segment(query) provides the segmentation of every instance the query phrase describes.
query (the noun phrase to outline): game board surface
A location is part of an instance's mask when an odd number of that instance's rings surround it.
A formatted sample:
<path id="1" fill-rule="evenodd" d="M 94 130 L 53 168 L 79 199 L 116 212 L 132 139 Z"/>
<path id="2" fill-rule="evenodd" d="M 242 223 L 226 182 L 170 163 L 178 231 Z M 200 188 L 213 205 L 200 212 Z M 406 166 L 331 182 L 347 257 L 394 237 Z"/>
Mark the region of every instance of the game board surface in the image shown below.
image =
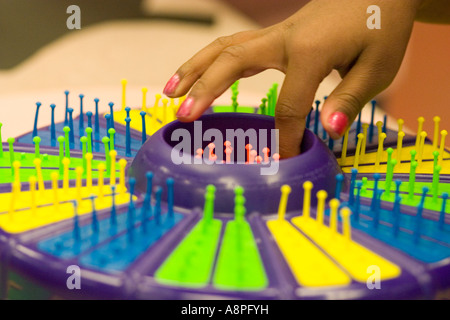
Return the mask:
<path id="1" fill-rule="evenodd" d="M 98 113 L 98 100 L 88 101 L 80 94 L 80 108 L 51 105 L 52 109 L 65 108 L 66 120 L 43 127 L 39 127 L 39 109 L 50 107 L 36 104 L 36 118 L 29 133 L 8 139 L 0 147 L 0 296 L 7 299 L 226 299 L 433 299 L 450 289 L 450 231 L 447 200 L 449 189 L 450 156 L 445 146 L 446 130 L 439 129 L 439 117 L 435 117 L 435 131 L 428 134 L 422 130 L 424 118 L 418 118 L 417 135 L 404 134 L 402 121 L 398 120 L 398 130 L 388 129 L 387 120 L 367 123 L 358 118 L 341 140 L 331 140 L 318 120 L 323 101 L 316 101 L 308 117 L 301 155 L 290 159 L 279 159 L 275 142 L 263 134 L 275 127 L 273 118 L 277 95 L 276 83 L 255 106 L 240 106 L 238 102 L 238 83 L 233 84 L 231 105 L 212 106 L 202 118 L 202 135 L 210 128 L 223 133 L 228 129 L 258 129 L 258 143 L 233 141 L 205 140 L 180 157 L 190 163 L 173 163 L 172 151 L 176 149 L 171 137 L 179 129 L 194 133 L 194 124 L 180 124 L 174 116 L 183 99 L 166 99 L 156 93 L 154 101 L 146 100 L 147 91 L 143 89 L 143 106 L 129 108 L 125 97 L 126 83 L 124 79 L 122 103 L 110 104 L 108 113 Z M 278 168 L 275 174 L 262 175 L 261 170 L 272 166 Z M 82 270 L 77 280 L 74 270 Z M 376 101 L 371 104 L 373 116 Z"/>

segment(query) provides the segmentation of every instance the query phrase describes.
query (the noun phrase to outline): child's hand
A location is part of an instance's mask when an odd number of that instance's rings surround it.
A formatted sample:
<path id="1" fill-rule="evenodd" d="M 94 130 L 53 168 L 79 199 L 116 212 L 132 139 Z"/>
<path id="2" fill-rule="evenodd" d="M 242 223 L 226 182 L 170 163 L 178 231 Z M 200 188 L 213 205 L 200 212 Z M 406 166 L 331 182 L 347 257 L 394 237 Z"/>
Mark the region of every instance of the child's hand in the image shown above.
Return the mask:
<path id="1" fill-rule="evenodd" d="M 252 76 L 270 67 L 284 72 L 286 76 L 279 95 L 275 115 L 276 128 L 279 129 L 280 155 L 285 158 L 299 154 L 305 125 L 305 120 L 312 106 L 316 91 L 322 80 L 335 68 L 344 79 L 328 97 L 322 109 L 320 119 L 324 127 L 331 137 L 335 139 L 339 138 L 353 121 L 364 105 L 391 83 L 399 68 L 411 33 L 414 19 L 422 0 L 314 0 L 285 21 L 265 29 L 238 33 L 231 36 L 221 37 L 200 51 L 184 64 L 169 81 L 163 92 L 170 97 L 179 97 L 191 91 L 176 115 L 180 121 L 192 121 L 198 118 L 213 102 L 239 78 Z M 367 28 L 367 19 L 372 15 L 366 11 L 370 5 L 378 5 L 381 10 L 381 29 L 371 29 Z"/>

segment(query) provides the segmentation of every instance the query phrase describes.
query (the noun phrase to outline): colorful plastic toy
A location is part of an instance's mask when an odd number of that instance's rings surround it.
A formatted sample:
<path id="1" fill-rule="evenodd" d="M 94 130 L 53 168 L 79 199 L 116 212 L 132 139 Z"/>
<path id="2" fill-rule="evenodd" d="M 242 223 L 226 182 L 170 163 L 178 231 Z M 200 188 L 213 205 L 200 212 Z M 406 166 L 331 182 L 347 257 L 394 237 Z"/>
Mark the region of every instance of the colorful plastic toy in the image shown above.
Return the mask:
<path id="1" fill-rule="evenodd" d="M 184 98 L 170 101 L 157 94 L 152 105 L 147 104 L 147 88 L 142 89 L 142 107 L 129 108 L 126 101 L 127 80 L 123 79 L 121 107 L 110 101 L 108 114 L 99 114 L 98 109 L 103 100 L 79 95 L 80 111 L 69 108 L 69 91 L 64 92 L 66 117 L 63 123 L 54 123 L 54 109 L 62 107 L 52 103 L 52 121 L 49 127 L 39 127 L 39 109 L 47 107 L 38 102 L 32 132 L 18 137 L 9 137 L 0 150 L 0 297 L 10 299 L 85 298 L 106 299 L 431 299 L 442 296 L 450 287 L 450 238 L 448 194 L 450 190 L 448 180 L 450 156 L 444 145 L 447 131 L 439 129 L 440 117 L 434 117 L 435 131 L 430 135 L 422 130 L 425 118 L 419 117 L 416 136 L 404 134 L 402 119 L 397 120 L 398 130 L 388 130 L 387 119 L 374 123 L 375 100 L 371 104 L 371 122 L 363 123 L 361 115 L 340 141 L 331 141 L 318 120 L 322 101 L 316 101 L 308 117 L 301 155 L 290 159 L 279 159 L 276 140 L 271 133 L 278 89 L 276 83 L 257 107 L 238 105 L 238 82 L 232 86 L 232 103 L 228 106 L 214 106 L 196 123 L 179 123 L 174 114 Z M 244 135 L 244 139 L 216 139 L 227 134 L 227 129 Z"/>

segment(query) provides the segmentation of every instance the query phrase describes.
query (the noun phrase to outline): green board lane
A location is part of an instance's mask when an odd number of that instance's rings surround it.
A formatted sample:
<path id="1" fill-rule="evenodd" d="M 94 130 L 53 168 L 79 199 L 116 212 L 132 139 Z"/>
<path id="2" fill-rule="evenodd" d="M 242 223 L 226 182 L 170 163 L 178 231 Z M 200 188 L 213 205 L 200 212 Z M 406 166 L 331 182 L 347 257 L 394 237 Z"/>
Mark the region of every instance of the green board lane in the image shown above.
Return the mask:
<path id="1" fill-rule="evenodd" d="M 212 108 L 214 113 L 229 112 L 248 113 L 256 113 L 255 110 L 257 110 L 253 107 L 245 106 L 238 106 L 236 112 L 233 107 L 234 106 L 213 106 Z"/>
<path id="2" fill-rule="evenodd" d="M 260 257 L 256 242 L 250 226 L 246 221 L 234 220 L 227 223 L 221 246 L 213 281 L 213 285 L 218 288 L 224 290 L 262 290 L 267 286 L 268 281 L 262 261 Z"/>
<path id="3" fill-rule="evenodd" d="M 222 221 L 213 218 L 214 210 L 215 187 L 209 184 L 206 189 L 203 217 L 192 230 L 164 262 L 155 274 L 155 278 L 158 282 L 169 285 L 197 288 L 210 285 L 212 275 L 212 283 L 214 287 L 224 290 L 242 290 L 253 291 L 265 289 L 268 282 L 264 267 L 260 257 L 257 245 L 250 226 L 244 218 L 246 210 L 244 206 L 245 200 L 243 194 L 245 190 L 241 187 L 235 187 L 235 219 L 227 223 L 220 245 L 219 253 L 216 264 L 215 263 L 222 227 Z M 215 264 L 217 269 L 213 270 Z"/>
<path id="4" fill-rule="evenodd" d="M 35 153 L 14 152 L 14 157 L 15 161 L 19 161 L 21 165 L 20 172 L 20 182 L 28 182 L 30 176 L 36 175 L 35 167 L 33 162 L 35 158 Z M 59 170 L 59 155 L 48 155 L 42 154 L 40 155 L 43 180 L 51 180 L 51 173 Z M 9 153 L 4 152 L 2 157 L 0 157 L 0 183 L 9 183 L 13 182 L 13 178 Z M 71 157 L 69 167 L 69 179 L 75 179 L 76 177 L 75 168 L 83 166 L 83 159 L 81 158 Z M 100 163 L 105 163 L 104 160 L 94 160 L 92 162 L 92 177 L 97 179 L 98 175 L 97 168 Z M 116 162 L 116 171 L 120 170 L 119 162 Z M 108 176 L 105 170 L 105 177 Z M 62 175 L 60 175 L 60 179 L 62 179 Z"/>
<path id="5" fill-rule="evenodd" d="M 442 200 L 441 196 L 444 191 L 450 194 L 450 184 L 444 183 L 438 183 L 438 196 L 437 201 L 433 201 L 433 182 L 414 182 L 414 193 L 412 201 L 409 198 L 409 189 L 408 182 L 405 181 L 400 184 L 400 189 L 402 200 L 400 204 L 415 207 L 419 204 L 423 193 L 422 188 L 427 186 L 429 189 L 428 195 L 424 204 L 424 208 L 433 211 L 441 211 L 442 207 Z M 363 186 L 361 190 L 360 196 L 366 198 L 372 198 L 373 196 L 374 181 L 368 181 L 363 181 Z M 395 183 L 391 182 L 391 190 L 389 195 L 382 194 L 381 200 L 391 202 L 395 202 Z M 380 180 L 377 185 L 378 190 L 385 190 L 385 181 Z M 445 213 L 450 213 L 450 202 L 445 209 Z M 354 193 L 356 196 L 357 190 L 355 186 Z"/>
<path id="6" fill-rule="evenodd" d="M 169 285 L 181 286 L 199 288 L 208 285 L 210 280 L 217 249 L 222 226 L 222 221 L 215 219 L 202 219 L 182 241 L 164 262 L 160 268 L 155 272 L 155 278 L 158 282 Z"/>
<path id="7" fill-rule="evenodd" d="M 213 284 L 217 289 L 226 290 L 254 291 L 261 290 L 267 287 L 268 281 L 250 225 L 245 221 L 231 221 L 227 223 L 219 253 L 216 268 L 213 272 L 215 258 L 218 248 L 219 239 L 222 227 L 222 221 L 215 219 L 208 221 L 202 219 L 164 262 L 155 274 L 155 279 L 160 283 L 168 285 L 196 288 L 206 287 L 210 283 L 211 275 L 213 275 Z"/>

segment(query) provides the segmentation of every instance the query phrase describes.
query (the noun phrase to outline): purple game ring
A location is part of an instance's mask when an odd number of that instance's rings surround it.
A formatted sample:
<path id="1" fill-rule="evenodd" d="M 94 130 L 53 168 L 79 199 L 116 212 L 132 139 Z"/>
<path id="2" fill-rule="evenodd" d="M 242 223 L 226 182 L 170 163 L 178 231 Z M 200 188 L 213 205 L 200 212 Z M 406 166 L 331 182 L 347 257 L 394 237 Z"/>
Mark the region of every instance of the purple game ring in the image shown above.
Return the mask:
<path id="1" fill-rule="evenodd" d="M 195 122 L 183 123 L 176 120 L 166 125 L 150 137 L 138 152 L 129 169 L 129 177 L 136 177 L 136 190 L 145 194 L 147 185 L 146 172 L 153 172 L 153 186 L 159 185 L 165 187 L 168 178 L 174 178 L 174 205 L 185 208 L 203 207 L 205 200 L 205 190 L 207 185 L 211 184 L 215 186 L 215 213 L 234 213 L 235 187 L 240 186 L 244 188 L 245 204 L 247 213 L 255 211 L 262 213 L 277 213 L 281 193 L 279 188 L 286 183 L 292 189 L 288 202 L 287 211 L 301 210 L 303 201 L 303 183 L 310 180 L 313 184 L 311 199 L 312 206 L 316 203 L 316 191 L 325 190 L 330 200 L 334 195 L 336 184 L 336 175 L 342 172 L 334 155 L 320 139 L 306 128 L 301 147 L 302 153 L 295 157 L 264 163 L 264 147 L 275 150 L 277 146 L 271 148 L 275 130 L 274 117 L 254 114 L 232 113 L 218 113 L 205 115 Z M 226 163 L 226 154 L 218 148 L 211 153 L 208 146 L 212 141 L 223 146 L 228 137 L 231 137 L 232 154 L 228 159 L 231 163 Z M 245 147 L 249 142 L 253 149 L 262 157 L 263 163 L 246 164 L 248 153 Z M 204 159 L 196 159 L 196 151 L 201 147 L 204 151 Z M 219 159 L 213 164 L 204 162 L 209 161 L 210 154 L 214 154 L 212 160 Z M 252 159 L 256 156 L 253 151 Z M 164 201 L 166 195 L 164 190 Z"/>

